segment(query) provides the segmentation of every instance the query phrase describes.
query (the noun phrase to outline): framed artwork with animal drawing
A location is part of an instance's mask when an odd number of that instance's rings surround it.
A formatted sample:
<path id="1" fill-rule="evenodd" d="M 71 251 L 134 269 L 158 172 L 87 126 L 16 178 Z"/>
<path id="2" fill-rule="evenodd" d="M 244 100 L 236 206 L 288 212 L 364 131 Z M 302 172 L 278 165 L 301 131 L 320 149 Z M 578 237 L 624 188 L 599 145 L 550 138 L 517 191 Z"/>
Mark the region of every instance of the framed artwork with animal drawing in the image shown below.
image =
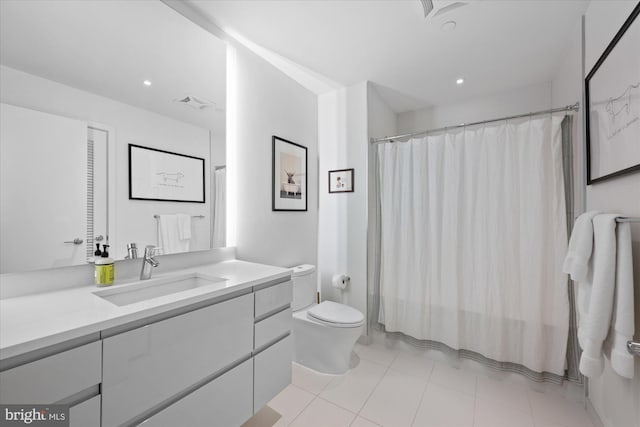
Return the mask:
<path id="1" fill-rule="evenodd" d="M 634 9 L 585 79 L 586 128 L 587 180 L 588 185 L 640 170 L 640 48 L 640 19 L 636 19 L 640 11 L 640 2 Z"/>
<path id="2" fill-rule="evenodd" d="M 307 211 L 307 148 L 303 146 L 274 135 L 272 138 L 272 211 Z"/>
<path id="3" fill-rule="evenodd" d="M 205 159 L 196 157 L 133 144 L 128 144 L 129 164 L 129 200 L 144 200 L 199 203 L 205 203 Z"/>

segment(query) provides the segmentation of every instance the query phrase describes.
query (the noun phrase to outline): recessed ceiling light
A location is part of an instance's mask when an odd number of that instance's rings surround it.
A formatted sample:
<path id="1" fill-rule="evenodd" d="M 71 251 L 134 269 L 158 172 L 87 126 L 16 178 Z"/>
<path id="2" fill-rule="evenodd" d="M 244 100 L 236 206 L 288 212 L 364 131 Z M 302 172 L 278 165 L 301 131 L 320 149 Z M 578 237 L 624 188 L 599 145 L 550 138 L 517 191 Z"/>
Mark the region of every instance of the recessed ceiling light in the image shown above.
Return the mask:
<path id="1" fill-rule="evenodd" d="M 459 78 L 456 80 L 456 84 L 458 85 L 462 85 L 464 83 L 464 79 L 463 78 Z"/>
<path id="2" fill-rule="evenodd" d="M 456 26 L 457 25 L 455 21 L 446 21 L 448 22 L 444 22 L 441 27 L 442 31 L 446 32 L 450 32 L 454 30 L 455 30 Z"/>
<path id="3" fill-rule="evenodd" d="M 146 86 L 151 86 L 152 82 L 151 84 L 151 81 L 147 80 L 144 80 L 143 83 Z"/>

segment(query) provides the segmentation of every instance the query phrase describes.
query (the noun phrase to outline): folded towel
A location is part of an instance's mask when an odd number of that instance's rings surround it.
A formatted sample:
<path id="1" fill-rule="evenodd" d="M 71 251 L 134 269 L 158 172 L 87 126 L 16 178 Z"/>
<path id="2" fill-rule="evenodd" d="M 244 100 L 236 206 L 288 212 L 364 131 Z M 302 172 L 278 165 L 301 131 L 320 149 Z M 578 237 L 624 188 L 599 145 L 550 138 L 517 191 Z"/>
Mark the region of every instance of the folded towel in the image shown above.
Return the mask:
<path id="1" fill-rule="evenodd" d="M 592 219 L 600 212 L 596 211 L 590 211 L 580 215 L 574 224 L 569 244 L 567 255 L 564 261 L 563 268 L 563 272 L 569 274 L 574 281 L 581 281 L 586 278 L 588 269 L 588 263 L 591 256 L 593 244 L 593 228 Z"/>
<path id="2" fill-rule="evenodd" d="M 159 243 L 165 254 L 184 252 L 189 251 L 190 241 L 189 239 L 180 239 L 178 219 L 178 215 L 172 214 L 167 214 L 165 215 L 159 215 L 158 223 Z"/>
<path id="3" fill-rule="evenodd" d="M 581 348 L 584 348 L 582 333 L 584 329 L 583 325 L 588 311 L 591 294 L 591 286 L 590 263 L 593 245 L 593 218 L 600 212 L 596 211 L 589 211 L 579 216 L 576 220 L 574 224 L 568 248 L 568 252 L 563 265 L 563 272 L 570 274 L 571 278 L 576 282 L 575 290 L 576 294 L 578 330 L 578 338 Z"/>
<path id="4" fill-rule="evenodd" d="M 590 286 L 591 290 L 587 312 L 583 314 L 578 332 L 580 343 L 583 348 L 580 364 L 580 370 L 585 376 L 593 378 L 600 375 L 604 366 L 602 355 L 603 343 L 608 334 L 611 324 L 615 284 L 616 260 L 616 238 L 615 234 L 616 226 L 615 219 L 619 216 L 615 214 L 604 214 L 593 217 L 594 240 L 591 261 L 592 270 L 580 284 L 580 288 Z M 592 282 L 588 283 L 591 276 Z"/>
<path id="5" fill-rule="evenodd" d="M 179 239 L 182 240 L 186 240 L 191 239 L 191 215 L 180 213 L 182 214 L 176 214 L 178 227 Z"/>
<path id="6" fill-rule="evenodd" d="M 627 350 L 626 343 L 634 337 L 634 292 L 631 235 L 631 228 L 629 223 L 618 223 L 616 230 L 616 260 L 615 295 L 611 329 L 604 345 L 605 351 L 611 362 L 612 369 L 621 376 L 628 378 L 633 378 L 634 372 L 634 357 Z"/>

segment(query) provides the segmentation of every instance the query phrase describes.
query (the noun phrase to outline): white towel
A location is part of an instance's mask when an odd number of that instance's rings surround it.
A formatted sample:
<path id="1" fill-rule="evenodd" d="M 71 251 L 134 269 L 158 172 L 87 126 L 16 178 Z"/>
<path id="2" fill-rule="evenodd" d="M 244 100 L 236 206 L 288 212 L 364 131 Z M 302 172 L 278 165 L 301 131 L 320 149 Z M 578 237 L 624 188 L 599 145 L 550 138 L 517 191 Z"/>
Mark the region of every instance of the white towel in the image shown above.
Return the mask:
<path id="1" fill-rule="evenodd" d="M 569 244 L 567 255 L 564 261 L 563 268 L 563 272 L 569 274 L 574 281 L 582 281 L 587 277 L 588 265 L 591 256 L 593 243 L 593 228 L 592 219 L 600 212 L 596 211 L 590 211 L 580 215 L 574 224 Z"/>
<path id="2" fill-rule="evenodd" d="M 616 256 L 616 238 L 615 234 L 616 224 L 615 220 L 618 215 L 612 214 L 598 215 L 593 219 L 594 239 L 591 261 L 591 267 L 586 278 L 580 284 L 580 293 L 587 287 L 591 288 L 587 312 L 582 314 L 578 334 L 580 344 L 583 348 L 580 364 L 580 371 L 586 376 L 591 378 L 598 377 L 602 372 L 604 365 L 602 355 L 603 343 L 608 334 L 611 325 L 615 284 Z"/>
<path id="3" fill-rule="evenodd" d="M 191 215 L 180 213 L 176 214 L 177 218 L 179 238 L 182 241 L 191 239 Z"/>
<path id="4" fill-rule="evenodd" d="M 629 223 L 618 223 L 616 230 L 616 261 L 615 294 L 612 322 L 608 337 L 604 344 L 605 352 L 611 362 L 612 369 L 621 376 L 627 378 L 634 378 L 634 357 L 627 350 L 627 341 L 632 340 L 634 333 L 634 292 L 631 235 L 631 228 Z"/>
<path id="5" fill-rule="evenodd" d="M 591 292 L 591 276 L 587 281 L 587 276 L 589 271 L 593 245 L 593 218 L 600 212 L 596 211 L 590 211 L 584 213 L 577 218 L 574 224 L 568 248 L 568 252 L 563 265 L 563 272 L 569 274 L 576 283 L 575 287 L 577 310 L 578 336 L 580 347 L 584 349 L 584 344 L 582 338 L 583 327 L 589 307 Z"/>
<path id="6" fill-rule="evenodd" d="M 178 215 L 174 214 L 167 214 L 163 215 L 159 215 L 159 223 L 158 227 L 159 233 L 159 242 L 164 254 L 176 253 L 189 251 L 190 241 L 189 239 L 180 239 L 180 229 L 178 219 Z"/>

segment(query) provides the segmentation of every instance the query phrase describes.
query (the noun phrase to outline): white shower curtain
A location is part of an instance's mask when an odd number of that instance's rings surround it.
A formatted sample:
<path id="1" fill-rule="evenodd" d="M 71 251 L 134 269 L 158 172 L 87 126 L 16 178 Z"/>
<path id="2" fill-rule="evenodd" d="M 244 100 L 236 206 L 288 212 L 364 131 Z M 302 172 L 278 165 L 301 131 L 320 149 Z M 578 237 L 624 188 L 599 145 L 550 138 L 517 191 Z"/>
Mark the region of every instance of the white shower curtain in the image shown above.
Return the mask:
<path id="1" fill-rule="evenodd" d="M 380 228 L 381 247 L 379 320 L 389 332 L 400 332 L 415 338 L 441 342 L 455 349 L 471 350 L 496 361 L 517 363 L 537 372 L 564 374 L 569 312 L 566 275 L 560 269 L 567 246 L 567 238 L 562 164 L 561 117 L 528 119 L 525 123 L 503 123 L 378 146 L 381 221 Z"/>

